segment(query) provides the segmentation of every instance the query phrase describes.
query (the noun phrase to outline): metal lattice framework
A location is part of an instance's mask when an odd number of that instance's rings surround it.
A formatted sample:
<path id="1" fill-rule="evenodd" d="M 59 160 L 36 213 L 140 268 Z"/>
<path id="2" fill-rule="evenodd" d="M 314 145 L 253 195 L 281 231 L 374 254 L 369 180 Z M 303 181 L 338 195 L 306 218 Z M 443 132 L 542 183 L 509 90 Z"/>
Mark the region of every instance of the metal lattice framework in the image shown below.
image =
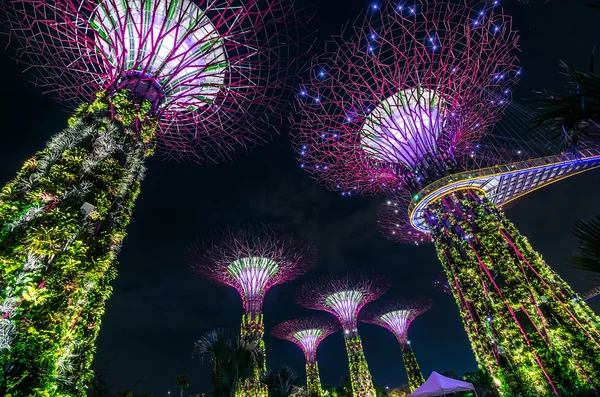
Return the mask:
<path id="1" fill-rule="evenodd" d="M 340 329 L 339 324 L 335 321 L 326 317 L 309 317 L 295 320 L 290 320 L 280 324 L 273 328 L 271 334 L 276 337 L 296 344 L 303 350 L 307 362 L 312 362 L 316 361 L 316 354 L 319 344 L 327 337 Z"/>
<path id="2" fill-rule="evenodd" d="M 343 194 L 388 192 L 408 186 L 410 190 L 416 190 L 452 170 L 499 163 L 497 149 L 484 147 L 482 137 L 499 118 L 511 97 L 511 88 L 521 70 L 516 66 L 517 34 L 512 30 L 512 18 L 496 11 L 495 5 L 484 6 L 478 1 L 417 1 L 414 7 L 387 0 L 371 9 L 362 25 L 354 29 L 352 38 L 339 37 L 333 45 L 334 51 L 314 59 L 310 68 L 313 78 L 300 92 L 300 110 L 303 117 L 296 127 L 296 144 L 302 166 L 331 189 L 341 190 Z"/>
<path id="3" fill-rule="evenodd" d="M 417 299 L 410 299 L 400 298 L 397 299 L 373 303 L 366 308 L 361 315 L 360 320 L 361 321 L 378 325 L 387 329 L 395 335 L 401 343 L 408 343 L 408 330 L 413 320 L 431 308 L 432 304 L 432 300 L 423 298 Z"/>
<path id="4" fill-rule="evenodd" d="M 358 315 L 363 306 L 381 296 L 388 290 L 390 283 L 386 277 L 361 271 L 349 271 L 339 274 L 327 274 L 316 280 L 307 283 L 299 289 L 296 302 L 307 308 L 326 311 L 336 316 L 346 332 L 355 332 Z"/>
<path id="5" fill-rule="evenodd" d="M 91 100 L 98 92 L 129 88 L 137 98 L 151 100 L 156 118 L 160 120 L 156 139 L 164 155 L 175 159 L 211 162 L 228 159 L 234 154 L 266 139 L 276 120 L 267 118 L 283 102 L 282 91 L 292 73 L 290 36 L 294 20 L 293 8 L 288 1 L 190 0 L 54 0 L 8 0 L 2 5 L 3 20 L 9 31 L 9 44 L 17 49 L 17 59 L 35 73 L 34 83 L 72 107 Z"/>
<path id="6" fill-rule="evenodd" d="M 246 311 L 257 313 L 261 312 L 264 295 L 272 286 L 292 280 L 305 273 L 316 261 L 316 252 L 311 242 L 301 237 L 296 237 L 285 233 L 281 227 L 270 225 L 253 225 L 226 229 L 214 232 L 191 248 L 191 255 L 190 266 L 193 271 L 213 280 L 234 287 L 240 294 Z"/>

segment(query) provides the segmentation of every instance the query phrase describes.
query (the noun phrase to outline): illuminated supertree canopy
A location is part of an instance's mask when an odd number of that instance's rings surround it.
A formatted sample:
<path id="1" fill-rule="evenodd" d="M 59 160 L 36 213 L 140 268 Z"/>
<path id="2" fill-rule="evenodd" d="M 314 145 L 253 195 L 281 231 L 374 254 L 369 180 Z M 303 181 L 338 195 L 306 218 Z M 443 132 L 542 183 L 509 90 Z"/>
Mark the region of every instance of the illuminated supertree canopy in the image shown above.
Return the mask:
<path id="1" fill-rule="evenodd" d="M 326 185 L 345 194 L 389 192 L 407 186 L 412 190 L 431 182 L 453 169 L 473 164 L 480 160 L 476 153 L 478 143 L 492 124 L 498 120 L 510 97 L 510 88 L 520 71 L 514 64 L 517 41 L 510 17 L 492 12 L 493 5 L 481 7 L 481 1 L 419 1 L 413 6 L 386 1 L 370 10 L 363 26 L 357 27 L 351 40 L 341 36 L 334 44 L 335 50 L 313 60 L 310 71 L 314 77 L 300 92 L 300 111 L 303 119 L 297 124 L 295 141 L 303 167 Z"/>
<path id="2" fill-rule="evenodd" d="M 281 94 L 287 81 L 293 46 L 289 44 L 294 8 L 278 0 L 244 2 L 236 0 L 124 0 L 89 1 L 85 0 L 9 0 L 3 8 L 10 35 L 10 42 L 18 51 L 18 59 L 36 72 L 35 83 L 65 103 L 74 107 L 91 100 L 100 92 L 127 89 L 136 101 L 147 100 L 152 104 L 151 115 L 158 120 L 155 142 L 166 157 L 203 162 L 215 162 L 227 159 L 237 152 L 265 140 L 265 133 L 276 120 L 266 118 L 284 101 Z"/>
<path id="3" fill-rule="evenodd" d="M 486 133 L 497 123 L 511 98 L 511 87 L 521 72 L 515 61 L 519 38 L 512 27 L 512 19 L 501 11 L 497 1 L 445 0 L 422 0 L 410 5 L 387 0 L 371 5 L 363 24 L 353 29 L 353 37 L 340 37 L 329 47 L 335 50 L 315 58 L 310 66 L 311 80 L 298 89 L 301 119 L 296 126 L 295 144 L 302 166 L 322 183 L 346 196 L 358 193 L 384 193 L 392 197 L 383 204 L 379 217 L 380 228 L 392 240 L 416 243 L 433 241 L 480 367 L 490 372 L 502 393 L 509 395 L 536 395 L 576 391 L 600 384 L 600 334 L 598 317 L 546 263 L 498 207 L 530 191 L 577 172 L 578 160 L 559 154 L 539 159 L 514 162 L 501 141 Z"/>
<path id="4" fill-rule="evenodd" d="M 220 0 L 6 0 L 0 7 L 8 43 L 17 50 L 17 58 L 35 77 L 34 83 L 75 109 L 66 129 L 54 136 L 45 148 L 27 161 L 14 179 L 0 191 L 0 367 L 0 395 L 85 395 L 85 385 L 92 375 L 90 369 L 105 302 L 111 294 L 110 283 L 116 275 L 116 257 L 121 247 L 145 171 L 145 159 L 157 149 L 172 159 L 206 162 L 225 160 L 267 138 L 276 116 L 286 78 L 291 73 L 289 36 L 295 23 L 291 2 Z"/>
<path id="5" fill-rule="evenodd" d="M 309 317 L 296 320 L 287 321 L 278 325 L 271 331 L 272 335 L 278 338 L 292 342 L 299 346 L 304 352 L 306 363 L 307 389 L 310 396 L 319 396 L 323 393 L 319 373 L 316 354 L 319 344 L 327 337 L 341 328 L 338 323 L 332 319 L 324 317 Z"/>
<path id="6" fill-rule="evenodd" d="M 191 250 L 190 267 L 192 271 L 214 281 L 228 285 L 236 289 L 241 296 L 245 313 L 242 319 L 241 333 L 243 338 L 257 342 L 264 349 L 264 326 L 262 306 L 266 292 L 275 285 L 290 281 L 305 273 L 316 261 L 316 252 L 313 246 L 308 240 L 285 233 L 281 227 L 269 225 L 253 225 L 227 229 L 214 232 L 204 239 L 199 241 Z M 264 368 L 257 370 L 246 391 L 249 395 L 258 396 L 266 395 L 266 386 L 260 384 L 260 373 Z"/>
<path id="7" fill-rule="evenodd" d="M 349 364 L 351 382 L 354 396 L 361 397 L 375 397 L 375 391 L 366 359 L 363 352 L 362 343 L 357 328 L 357 319 L 360 311 L 364 305 L 378 298 L 386 292 L 390 285 L 389 280 L 383 276 L 357 271 L 349 271 L 341 274 L 328 274 L 304 285 L 300 288 L 297 297 L 297 302 L 307 308 L 326 311 L 336 316 L 343 327 Z"/>
<path id="8" fill-rule="evenodd" d="M 363 312 L 360 317 L 361 321 L 378 325 L 387 329 L 395 335 L 401 346 L 401 351 L 407 374 L 409 386 L 412 392 L 425 382 L 408 338 L 408 330 L 413 320 L 431 307 L 432 303 L 429 299 L 396 299 L 394 300 L 376 302 L 368 306 Z"/>

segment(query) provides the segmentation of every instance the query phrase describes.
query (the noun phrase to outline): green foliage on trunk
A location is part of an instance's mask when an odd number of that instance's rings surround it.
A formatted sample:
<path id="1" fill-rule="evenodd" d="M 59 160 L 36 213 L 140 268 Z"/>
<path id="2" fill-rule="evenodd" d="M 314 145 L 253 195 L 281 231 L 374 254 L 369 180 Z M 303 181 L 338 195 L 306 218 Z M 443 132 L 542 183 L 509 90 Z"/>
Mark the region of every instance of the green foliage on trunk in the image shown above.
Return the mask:
<path id="1" fill-rule="evenodd" d="M 116 276 L 116 258 L 124 237 L 145 170 L 144 158 L 152 152 L 152 141 L 156 120 L 148 116 L 149 103 L 137 104 L 128 99 L 128 91 L 119 91 L 111 97 L 101 92 L 92 103 L 80 106 L 69 120 L 69 126 L 50 141 L 45 149 L 26 161 L 16 177 L 0 191 L 0 356 L 0 394 L 7 397 L 44 396 L 85 396 L 85 385 L 93 375 L 89 369 L 95 349 L 94 345 L 106 301 L 111 293 L 110 283 Z"/>

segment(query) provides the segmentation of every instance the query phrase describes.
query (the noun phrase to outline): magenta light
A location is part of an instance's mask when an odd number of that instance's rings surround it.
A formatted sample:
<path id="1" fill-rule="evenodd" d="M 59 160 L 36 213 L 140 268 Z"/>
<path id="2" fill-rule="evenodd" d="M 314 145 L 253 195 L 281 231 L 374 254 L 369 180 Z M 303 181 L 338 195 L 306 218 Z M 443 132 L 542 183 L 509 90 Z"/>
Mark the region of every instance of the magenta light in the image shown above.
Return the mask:
<path id="1" fill-rule="evenodd" d="M 298 291 L 297 302 L 302 306 L 313 309 L 328 311 L 336 316 L 347 333 L 355 333 L 358 314 L 364 305 L 376 299 L 386 292 L 390 285 L 389 280 L 382 276 L 359 271 L 349 271 L 341 274 L 328 274 L 316 280 L 303 285 Z"/>
<path id="2" fill-rule="evenodd" d="M 246 226 L 218 231 L 214 232 L 191 248 L 190 266 L 193 271 L 213 280 L 234 287 L 240 294 L 246 311 L 257 313 L 261 311 L 264 295 L 272 286 L 292 280 L 306 272 L 316 261 L 316 251 L 311 243 L 301 237 L 296 237 L 286 234 L 281 227 L 277 226 L 259 225 L 261 226 Z"/>

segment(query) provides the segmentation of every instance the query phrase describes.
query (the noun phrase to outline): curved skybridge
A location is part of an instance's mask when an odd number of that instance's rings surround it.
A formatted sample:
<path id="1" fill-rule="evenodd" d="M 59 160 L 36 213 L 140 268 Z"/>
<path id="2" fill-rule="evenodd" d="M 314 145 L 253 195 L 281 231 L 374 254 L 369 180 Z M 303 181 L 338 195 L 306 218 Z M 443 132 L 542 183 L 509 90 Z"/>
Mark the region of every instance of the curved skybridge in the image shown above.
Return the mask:
<path id="1" fill-rule="evenodd" d="M 575 154 L 564 154 L 544 157 L 455 174 L 442 178 L 426 187 L 413 197 L 409 207 L 410 221 L 413 227 L 423 232 L 428 232 L 428 227 L 424 220 L 425 210 L 430 203 L 454 191 L 473 189 L 483 192 L 496 206 L 500 207 L 525 195 L 540 188 L 585 171 L 600 167 L 600 149 L 584 149 Z"/>

